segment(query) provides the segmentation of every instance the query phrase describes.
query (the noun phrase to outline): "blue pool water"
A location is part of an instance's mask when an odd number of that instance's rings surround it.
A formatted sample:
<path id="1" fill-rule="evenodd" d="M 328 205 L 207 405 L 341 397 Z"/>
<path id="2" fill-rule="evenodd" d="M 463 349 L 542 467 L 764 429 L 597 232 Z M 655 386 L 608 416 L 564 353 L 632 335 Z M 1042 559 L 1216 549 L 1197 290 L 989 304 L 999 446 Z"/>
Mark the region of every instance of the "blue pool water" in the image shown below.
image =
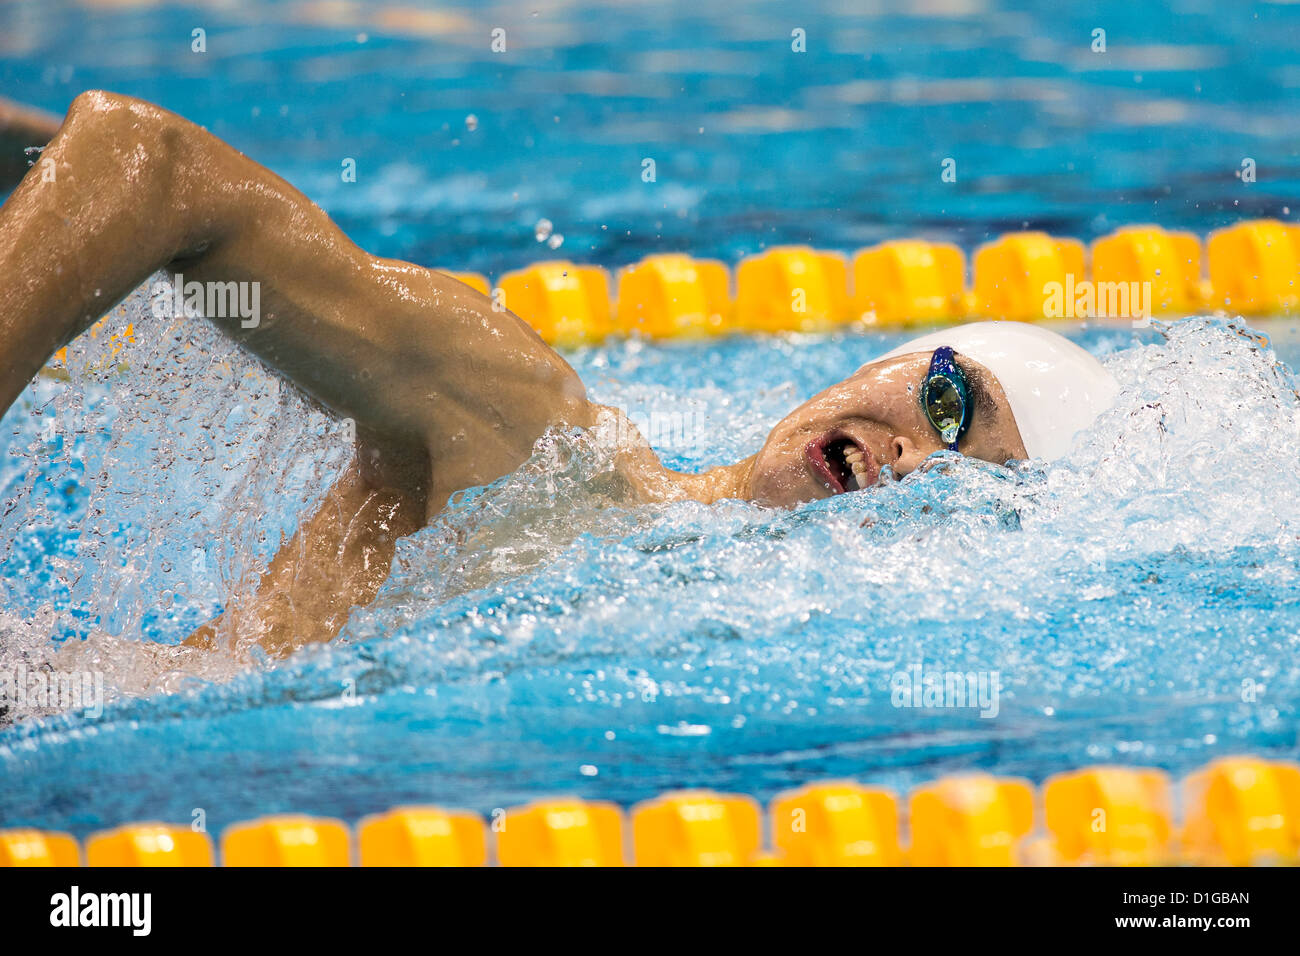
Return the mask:
<path id="1" fill-rule="evenodd" d="M 102 673 L 112 701 L 100 718 L 62 713 L 0 729 L 0 822 L 87 829 L 143 817 L 186 821 L 201 808 L 210 828 L 276 809 L 356 816 L 402 802 L 429 801 L 487 810 L 554 793 L 632 801 L 672 787 L 702 785 L 765 796 L 807 780 L 846 775 L 899 787 L 971 767 L 1040 778 L 1063 768 L 1111 760 L 1184 771 L 1225 752 L 1296 756 L 1300 685 L 1300 404 L 1293 375 L 1300 344 L 1289 323 L 1260 321 L 1271 350 L 1221 321 L 1193 319 L 1162 330 L 1066 329 L 1114 370 L 1125 390 L 1063 463 L 1006 468 L 944 459 L 903 482 L 782 513 L 742 504 L 631 506 L 609 491 L 607 435 L 549 434 L 520 472 L 468 498 L 401 547 L 392 578 L 372 607 L 354 612 L 341 641 L 272 666 L 179 673 L 165 648 L 238 594 L 345 461 L 341 430 L 202 324 L 159 324 L 133 300 L 113 320 L 136 322 L 137 340 L 111 361 L 107 337 L 77 344 L 69 384 L 41 378 L 0 423 L 9 451 L 0 464 L 0 670 L 41 664 Z M 99 10 L 53 3 L 0 5 L 0 91 L 55 110 L 92 85 L 145 96 L 194 118 L 302 187 L 372 252 L 492 273 L 557 254 L 618 267 L 650 251 L 685 250 L 728 259 L 788 240 L 848 251 L 881 238 L 922 233 L 971 245 L 1024 224 L 1087 238 L 1133 220 L 1205 230 L 1251 215 L 1288 216 L 1300 179 L 1300 10 L 1288 5 L 1100 4 L 1095 13 L 1023 4 L 947 0 L 925 21 L 898 5 L 753 5 L 469 6 L 419 16 L 374 4 L 210 6 Z M 729 339 L 705 344 L 614 343 L 570 356 L 596 400 L 627 407 L 671 465 L 692 470 L 742 458 L 792 406 L 902 338 L 849 331 L 837 336 Z M 998 675 L 997 712 L 896 706 L 898 676 L 916 669 Z M 558 251 L 533 238 L 541 217 L 565 237 Z M 1246 185 L 1233 175 L 1246 155 L 1256 159 L 1260 181 Z M 488 32 L 505 26 L 511 53 L 490 53 Z M 188 52 L 193 27 L 208 29 L 208 54 Z M 807 29 L 808 54 L 788 51 L 792 28 Z M 958 159 L 958 183 L 940 183 L 940 160 Z M 358 183 L 339 181 L 342 158 L 358 159 Z M 1094 26 L 1107 28 L 1108 53 L 1088 50 Z M 656 158 L 657 182 L 640 179 L 645 157 Z"/>

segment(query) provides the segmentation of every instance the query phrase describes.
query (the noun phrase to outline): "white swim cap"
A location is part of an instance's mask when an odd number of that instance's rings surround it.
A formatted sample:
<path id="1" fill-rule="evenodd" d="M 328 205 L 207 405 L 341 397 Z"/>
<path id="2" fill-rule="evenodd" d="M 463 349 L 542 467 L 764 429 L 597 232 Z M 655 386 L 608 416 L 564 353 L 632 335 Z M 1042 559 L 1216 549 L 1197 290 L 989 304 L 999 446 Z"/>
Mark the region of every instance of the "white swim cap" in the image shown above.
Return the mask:
<path id="1" fill-rule="evenodd" d="M 885 354 L 885 358 L 947 346 L 986 367 L 997 378 L 1007 396 L 1026 451 L 1031 458 L 1056 459 L 1068 453 L 1075 434 L 1089 426 L 1097 416 L 1111 406 L 1120 386 L 1096 358 L 1062 335 L 1035 325 L 1011 321 L 986 321 L 936 331 L 908 342 Z"/>

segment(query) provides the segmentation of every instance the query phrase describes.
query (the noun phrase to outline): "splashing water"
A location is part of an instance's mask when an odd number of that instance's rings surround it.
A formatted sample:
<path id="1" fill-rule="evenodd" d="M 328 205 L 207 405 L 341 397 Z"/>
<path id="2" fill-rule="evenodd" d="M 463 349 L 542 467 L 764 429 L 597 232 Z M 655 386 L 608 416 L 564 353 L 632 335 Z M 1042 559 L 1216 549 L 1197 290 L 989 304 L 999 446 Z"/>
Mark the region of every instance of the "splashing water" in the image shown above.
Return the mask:
<path id="1" fill-rule="evenodd" d="M 352 817 L 410 799 L 488 809 L 558 791 L 629 801 L 669 787 L 698 784 L 765 795 L 808 779 L 847 774 L 900 785 L 969 766 L 1034 776 L 1103 759 L 1186 769 L 1228 749 L 1295 753 L 1300 619 L 1300 498 L 1295 491 L 1300 404 L 1292 374 L 1254 334 L 1223 320 L 1186 319 L 1140 341 L 1113 330 L 1075 333 L 1121 380 L 1121 397 L 1061 462 L 1000 467 L 942 453 L 902 481 L 781 512 L 744 503 L 632 505 L 613 473 L 614 431 L 552 430 L 517 473 L 462 495 L 426 529 L 400 542 L 391 577 L 371 607 L 355 610 L 340 639 L 275 665 L 197 662 L 162 651 L 241 593 L 343 465 L 348 449 L 329 420 L 204 324 L 148 321 L 137 299 L 121 315 L 136 321 L 136 340 L 114 357 L 103 333 L 68 359 L 71 387 L 41 381 L 5 419 L 22 453 L 4 464 L 5 632 L 0 664 L 47 661 L 60 641 L 122 695 L 96 720 L 71 711 L 0 731 L 0 761 L 17 785 L 0 798 L 0 818 L 80 827 L 208 809 L 214 824 L 287 808 Z M 572 356 L 596 400 L 626 407 L 672 466 L 695 469 L 742 458 L 799 398 L 847 374 L 899 337 L 850 335 L 732 340 L 686 347 L 622 342 Z M 903 693 L 915 674 L 973 674 L 994 692 L 978 706 L 929 707 Z"/>
<path id="2" fill-rule="evenodd" d="M 112 314 L 108 327 L 82 337 L 68 349 L 66 362 L 45 372 L 6 416 L 10 453 L 0 469 L 0 494 L 6 502 L 0 524 L 0 567 L 4 571 L 0 672 L 48 658 L 55 645 L 67 643 L 58 666 L 104 669 L 110 687 L 143 692 L 178 679 L 153 643 L 173 644 L 254 586 L 274 551 L 346 462 L 349 450 L 337 425 L 199 318 L 155 319 L 144 291 L 168 280 L 158 275 Z M 230 660 L 201 655 L 185 661 L 211 678 L 233 674 Z"/>

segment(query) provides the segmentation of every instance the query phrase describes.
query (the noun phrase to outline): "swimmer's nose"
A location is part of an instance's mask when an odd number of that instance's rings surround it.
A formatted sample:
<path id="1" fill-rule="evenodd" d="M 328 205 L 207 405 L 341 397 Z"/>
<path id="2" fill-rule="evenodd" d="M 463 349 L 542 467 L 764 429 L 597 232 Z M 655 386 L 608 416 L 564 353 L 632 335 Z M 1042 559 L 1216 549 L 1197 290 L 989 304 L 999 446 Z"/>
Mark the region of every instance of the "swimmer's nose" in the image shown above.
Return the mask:
<path id="1" fill-rule="evenodd" d="M 891 448 L 893 459 L 891 466 L 896 477 L 901 478 L 917 468 L 925 456 L 907 436 L 895 436 L 892 441 Z"/>

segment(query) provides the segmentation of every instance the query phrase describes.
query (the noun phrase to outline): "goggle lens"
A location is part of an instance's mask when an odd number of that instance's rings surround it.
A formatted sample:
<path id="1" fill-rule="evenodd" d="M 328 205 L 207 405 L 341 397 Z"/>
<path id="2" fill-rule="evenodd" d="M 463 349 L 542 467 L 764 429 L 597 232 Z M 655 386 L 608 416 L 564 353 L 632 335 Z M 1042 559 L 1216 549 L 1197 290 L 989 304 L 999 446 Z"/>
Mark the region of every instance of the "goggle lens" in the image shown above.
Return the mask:
<path id="1" fill-rule="evenodd" d="M 965 403 L 959 390 L 953 382 L 944 376 L 935 376 L 927 382 L 925 401 L 926 412 L 931 423 L 939 433 L 944 443 L 951 445 L 956 441 L 965 417 Z"/>
<path id="2" fill-rule="evenodd" d="M 929 370 L 922 386 L 920 398 L 925 414 L 944 442 L 950 449 L 956 450 L 958 440 L 968 424 L 968 388 L 963 370 L 956 364 L 953 350 L 949 347 L 939 347 L 933 354 Z"/>

